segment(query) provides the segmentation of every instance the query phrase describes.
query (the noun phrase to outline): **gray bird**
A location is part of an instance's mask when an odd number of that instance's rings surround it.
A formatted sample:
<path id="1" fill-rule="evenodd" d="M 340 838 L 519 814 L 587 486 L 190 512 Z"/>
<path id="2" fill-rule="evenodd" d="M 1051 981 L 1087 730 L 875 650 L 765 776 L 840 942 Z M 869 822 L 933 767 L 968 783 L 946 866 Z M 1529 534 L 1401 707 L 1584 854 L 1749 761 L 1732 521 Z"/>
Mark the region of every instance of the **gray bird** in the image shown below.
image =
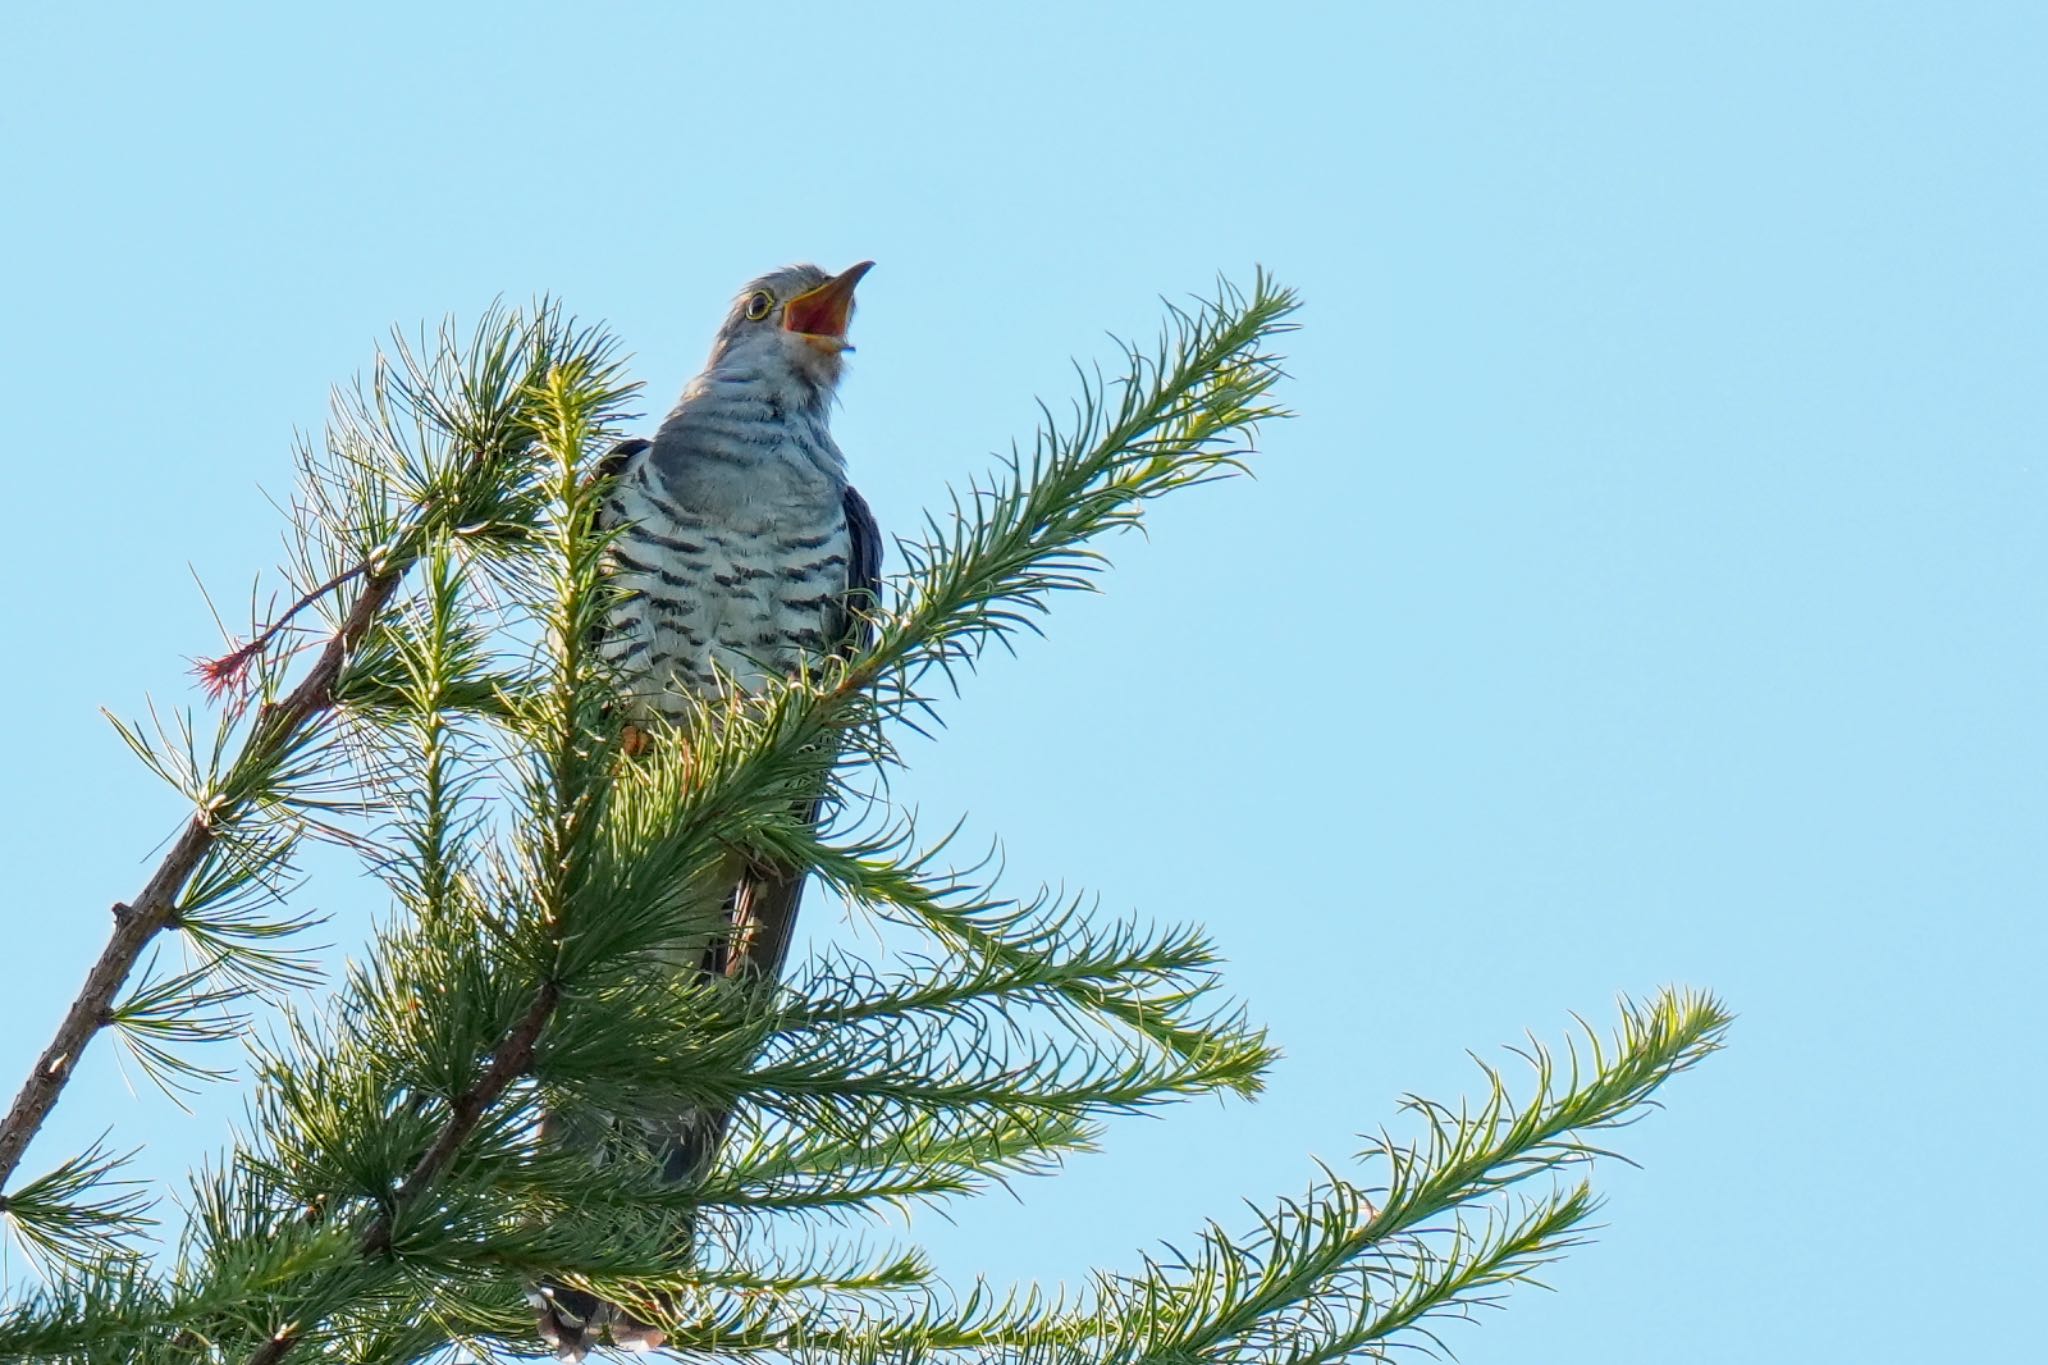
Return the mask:
<path id="1" fill-rule="evenodd" d="M 861 644 L 878 585 L 882 544 L 865 500 L 847 482 L 844 458 L 829 431 L 829 415 L 842 370 L 856 286 L 873 264 L 864 261 L 833 277 L 810 264 L 787 267 L 753 281 L 738 295 L 716 337 L 705 369 L 689 382 L 653 440 L 624 441 L 609 454 L 602 472 L 613 480 L 599 522 L 617 531 L 610 554 L 618 595 L 596 647 L 620 678 L 629 754 L 646 742 L 636 720 L 686 718 L 689 698 L 716 696 L 722 680 L 750 690 Z M 742 876 L 728 903 L 730 926 L 704 954 L 702 969 L 735 978 L 774 980 L 791 937 L 803 884 L 802 874 L 754 869 Z M 664 1334 L 580 1290 L 549 1284 L 536 1294 L 542 1336 L 562 1359 L 579 1360 L 609 1325 L 614 1343 L 631 1351 L 658 1348 Z M 668 1180 L 693 1181 L 715 1152 L 728 1115 L 687 1113 L 645 1132 Z M 591 1142 L 592 1116 L 550 1116 L 543 1136 L 549 1141 Z"/>

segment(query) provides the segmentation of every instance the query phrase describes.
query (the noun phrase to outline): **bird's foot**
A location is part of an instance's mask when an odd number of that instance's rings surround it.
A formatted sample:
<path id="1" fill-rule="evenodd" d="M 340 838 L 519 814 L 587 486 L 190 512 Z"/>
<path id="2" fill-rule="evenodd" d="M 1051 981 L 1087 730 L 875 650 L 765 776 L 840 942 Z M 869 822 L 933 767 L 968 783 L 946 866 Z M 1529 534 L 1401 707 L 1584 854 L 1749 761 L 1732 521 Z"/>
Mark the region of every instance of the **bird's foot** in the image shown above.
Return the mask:
<path id="1" fill-rule="evenodd" d="M 559 1361 L 582 1363 L 609 1326 L 612 1344 L 629 1353 L 653 1352 L 667 1343 L 668 1329 L 641 1321 L 629 1311 L 606 1302 L 589 1292 L 547 1282 L 527 1291 L 527 1298 L 536 1310 L 540 1338 Z"/>
<path id="2" fill-rule="evenodd" d="M 652 746 L 652 738 L 646 731 L 636 724 L 628 722 L 621 727 L 620 736 L 622 749 L 628 758 L 638 758 Z"/>
<path id="3" fill-rule="evenodd" d="M 668 1330 L 641 1321 L 628 1309 L 621 1307 L 613 1310 L 611 1333 L 613 1344 L 620 1349 L 632 1353 L 647 1353 L 658 1349 L 668 1341 Z M 673 1304 L 666 1294 L 657 1294 L 652 1302 L 665 1314 L 672 1313 Z"/>
<path id="4" fill-rule="evenodd" d="M 614 1320 L 612 1327 L 612 1341 L 619 1349 L 636 1354 L 651 1352 L 658 1349 L 667 1342 L 667 1334 L 665 1330 L 622 1315 Z"/>
<path id="5" fill-rule="evenodd" d="M 537 1312 L 539 1336 L 559 1361 L 581 1362 L 596 1343 L 611 1311 L 599 1298 L 585 1291 L 545 1282 L 528 1291 L 527 1297 Z"/>

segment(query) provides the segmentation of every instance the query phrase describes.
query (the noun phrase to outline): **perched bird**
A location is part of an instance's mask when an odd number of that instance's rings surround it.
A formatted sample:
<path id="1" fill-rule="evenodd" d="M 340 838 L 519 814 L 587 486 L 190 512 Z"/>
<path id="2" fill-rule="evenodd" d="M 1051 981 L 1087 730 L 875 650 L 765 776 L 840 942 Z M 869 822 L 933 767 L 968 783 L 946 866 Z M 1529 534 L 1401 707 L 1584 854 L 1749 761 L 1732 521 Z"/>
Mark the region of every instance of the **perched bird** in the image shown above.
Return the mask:
<path id="1" fill-rule="evenodd" d="M 654 438 L 624 441 L 609 454 L 603 472 L 613 480 L 599 521 L 617 532 L 609 554 L 618 593 L 596 647 L 620 679 L 629 753 L 646 742 L 635 720 L 684 718 L 691 698 L 712 697 L 722 685 L 752 689 L 859 645 L 878 585 L 882 545 L 869 507 L 851 485 L 829 425 L 857 285 L 873 264 L 864 261 L 833 277 L 810 264 L 787 267 L 753 281 L 739 293 L 717 334 L 705 369 L 688 383 Z M 773 980 L 788 944 L 802 889 L 802 872 L 752 869 L 742 876 L 729 901 L 730 928 L 704 955 L 704 971 Z M 541 1335 L 562 1359 L 580 1359 L 608 1325 L 618 1346 L 644 1351 L 661 1345 L 664 1334 L 578 1289 L 549 1284 L 537 1294 Z M 687 1113 L 646 1133 L 668 1180 L 692 1181 L 715 1151 L 726 1116 Z M 549 1116 L 549 1140 L 572 1141 L 591 1116 Z"/>

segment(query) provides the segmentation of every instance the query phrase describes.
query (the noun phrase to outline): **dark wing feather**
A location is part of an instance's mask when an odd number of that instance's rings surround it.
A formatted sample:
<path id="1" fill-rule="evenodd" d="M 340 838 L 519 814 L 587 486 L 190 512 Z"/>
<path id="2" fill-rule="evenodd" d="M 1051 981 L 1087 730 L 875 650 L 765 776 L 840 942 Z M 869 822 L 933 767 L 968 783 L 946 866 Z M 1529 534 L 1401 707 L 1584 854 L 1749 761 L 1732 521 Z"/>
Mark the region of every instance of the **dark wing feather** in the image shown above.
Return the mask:
<path id="1" fill-rule="evenodd" d="M 617 443 L 601 458 L 592 475 L 593 481 L 612 481 L 621 476 L 632 457 L 650 448 L 653 442 L 644 438 L 628 438 Z M 598 529 L 608 529 L 606 514 L 611 504 L 608 498 L 598 509 L 596 523 Z"/>
<path id="2" fill-rule="evenodd" d="M 843 508 L 850 539 L 848 583 L 845 601 L 846 611 L 837 633 L 844 651 L 850 653 L 866 647 L 873 638 L 872 614 L 880 607 L 880 575 L 882 559 L 882 539 L 878 525 L 865 499 L 850 484 L 844 491 Z"/>
<path id="3" fill-rule="evenodd" d="M 617 443 L 601 458 L 592 475 L 592 481 L 609 484 L 621 476 L 632 457 L 650 448 L 653 442 L 643 438 L 628 438 Z M 611 529 L 607 514 L 613 504 L 608 496 L 599 504 L 593 519 L 595 528 L 601 531 Z M 594 648 L 604 637 L 604 615 L 600 614 L 597 621 L 590 627 L 587 644 Z"/>

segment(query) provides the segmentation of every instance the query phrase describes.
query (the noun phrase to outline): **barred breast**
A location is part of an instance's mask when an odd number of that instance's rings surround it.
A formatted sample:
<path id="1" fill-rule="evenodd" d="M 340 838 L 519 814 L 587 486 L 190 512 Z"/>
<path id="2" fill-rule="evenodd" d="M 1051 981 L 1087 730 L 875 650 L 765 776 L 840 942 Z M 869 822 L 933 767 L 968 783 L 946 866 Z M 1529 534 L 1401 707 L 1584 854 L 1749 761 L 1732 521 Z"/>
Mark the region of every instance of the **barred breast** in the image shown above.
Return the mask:
<path id="1" fill-rule="evenodd" d="M 850 537 L 840 489 L 816 480 L 775 477 L 768 468 L 749 471 L 750 496 L 731 499 L 701 496 L 706 491 L 665 477 L 650 447 L 629 458 L 615 482 L 605 521 L 621 527 L 612 549 L 613 573 L 621 593 L 599 645 L 600 655 L 618 669 L 623 689 L 641 709 L 678 718 L 681 695 L 715 696 L 721 672 L 746 691 L 815 663 L 837 646 L 849 581 Z"/>

